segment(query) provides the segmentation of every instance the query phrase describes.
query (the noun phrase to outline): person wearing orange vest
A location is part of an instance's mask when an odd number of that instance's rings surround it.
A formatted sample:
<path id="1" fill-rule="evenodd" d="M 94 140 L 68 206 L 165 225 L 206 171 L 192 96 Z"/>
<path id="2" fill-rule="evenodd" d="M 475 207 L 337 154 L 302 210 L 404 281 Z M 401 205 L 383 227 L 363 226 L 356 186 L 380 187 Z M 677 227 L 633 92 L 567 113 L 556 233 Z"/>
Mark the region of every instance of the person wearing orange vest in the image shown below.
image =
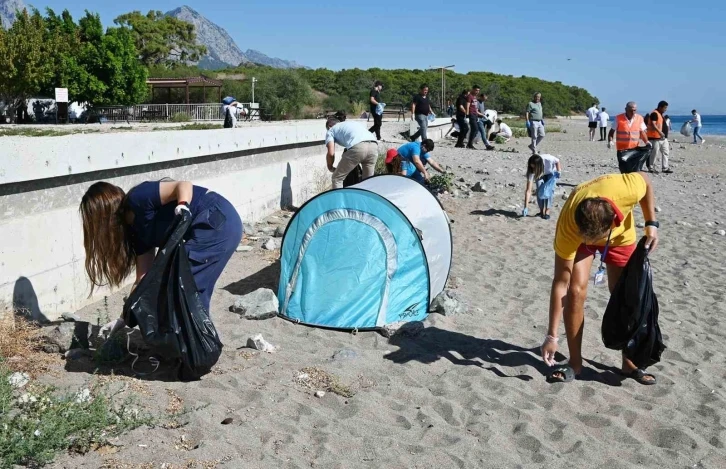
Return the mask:
<path id="1" fill-rule="evenodd" d="M 611 129 L 608 136 L 608 148 L 611 148 L 614 140 L 617 150 L 618 162 L 622 163 L 627 155 L 637 148 L 640 139 L 647 145 L 642 150 L 652 151 L 652 146 L 646 133 L 647 128 L 644 122 L 643 117 L 637 114 L 637 104 L 632 101 L 626 104 L 624 113 L 616 116 L 615 123 Z M 641 169 L 639 166 L 636 171 Z M 621 165 L 621 172 L 623 171 Z"/>
<path id="2" fill-rule="evenodd" d="M 657 108 L 650 114 L 646 134 L 649 140 L 653 145 L 649 158 L 647 166 L 649 172 L 658 172 L 653 167 L 657 154 L 661 153 L 662 172 L 668 174 L 674 172 L 669 168 L 668 159 L 670 150 L 667 135 L 664 131 L 665 125 L 665 120 L 664 116 L 669 104 L 665 101 L 660 101 Z"/>

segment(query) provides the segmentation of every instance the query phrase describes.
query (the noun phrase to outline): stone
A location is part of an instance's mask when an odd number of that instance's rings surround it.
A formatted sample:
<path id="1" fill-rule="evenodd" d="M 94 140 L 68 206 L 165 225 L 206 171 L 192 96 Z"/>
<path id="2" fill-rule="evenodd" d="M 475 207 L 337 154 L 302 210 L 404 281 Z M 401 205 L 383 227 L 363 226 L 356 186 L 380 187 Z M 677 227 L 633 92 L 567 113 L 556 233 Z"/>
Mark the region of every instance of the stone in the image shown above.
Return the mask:
<path id="1" fill-rule="evenodd" d="M 471 188 L 471 192 L 487 192 L 486 184 L 482 182 L 478 181 L 480 182 L 476 182 Z"/>
<path id="2" fill-rule="evenodd" d="M 465 182 L 465 178 L 461 177 L 458 179 L 458 181 L 463 183 Z"/>
<path id="3" fill-rule="evenodd" d="M 89 349 L 75 348 L 68 350 L 64 353 L 64 358 L 69 361 L 77 360 L 83 358 L 92 356 L 92 352 Z"/>
<path id="4" fill-rule="evenodd" d="M 661 212 L 661 208 L 658 206 L 655 207 L 655 212 Z"/>
<path id="5" fill-rule="evenodd" d="M 424 323 L 420 321 L 413 321 L 409 322 L 399 321 L 384 326 L 380 331 L 381 335 L 389 339 L 395 336 L 403 336 L 414 337 L 419 335 L 425 328 Z"/>
<path id="6" fill-rule="evenodd" d="M 569 196 L 570 195 L 566 192 L 563 192 L 561 197 L 563 201 L 564 200 L 567 200 Z"/>
<path id="7" fill-rule="evenodd" d="M 90 346 L 89 338 L 95 338 L 94 329 L 88 322 L 76 321 L 78 322 L 64 322 L 44 327 L 40 329 L 39 337 L 43 345 L 41 348 L 47 353 L 64 353 L 70 349 L 79 348 L 88 349 Z"/>
<path id="8" fill-rule="evenodd" d="M 644 228 L 644 226 L 645 226 L 643 222 L 637 222 L 636 225 L 637 228 Z"/>
<path id="9" fill-rule="evenodd" d="M 436 297 L 432 303 L 429 312 L 441 314 L 447 316 L 458 314 L 465 311 L 465 307 L 460 302 L 453 291 L 449 290 L 445 290 Z"/>
<path id="10" fill-rule="evenodd" d="M 259 320 L 272 318 L 278 314 L 279 308 L 279 304 L 277 296 L 272 290 L 264 288 L 260 288 L 248 294 L 236 297 L 234 304 L 230 306 L 230 311 L 242 315 L 247 319 Z"/>
<path id="11" fill-rule="evenodd" d="M 257 350 L 269 353 L 273 353 L 277 351 L 277 347 L 266 341 L 262 335 L 263 334 L 258 334 L 253 337 L 248 339 L 247 343 L 247 347 Z"/>
<path id="12" fill-rule="evenodd" d="M 240 245 L 236 248 L 236 252 L 250 252 L 254 249 L 252 246 L 246 245 Z"/>
<path id="13" fill-rule="evenodd" d="M 74 314 L 69 312 L 65 312 L 61 314 L 61 318 L 65 321 L 72 322 L 81 322 L 80 318 Z"/>
<path id="14" fill-rule="evenodd" d="M 332 356 L 332 360 L 345 360 L 356 359 L 360 358 L 360 354 L 354 350 L 350 349 L 342 349 L 335 352 Z"/>
<path id="15" fill-rule="evenodd" d="M 718 230 L 713 233 L 720 236 L 726 236 L 726 230 Z"/>
<path id="16" fill-rule="evenodd" d="M 276 238 L 280 238 L 284 237 L 285 231 L 286 228 L 282 226 L 277 226 L 274 233 L 274 237 Z"/>
<path id="17" fill-rule="evenodd" d="M 277 243 L 275 239 L 273 238 L 269 238 L 263 245 L 263 249 L 271 251 L 278 249 Z"/>
<path id="18" fill-rule="evenodd" d="M 8 377 L 8 382 L 12 388 L 19 389 L 27 385 L 30 380 L 29 374 L 20 372 L 15 372 Z"/>
<path id="19" fill-rule="evenodd" d="M 326 393 L 325 391 L 317 391 L 314 393 L 315 397 L 320 398 L 324 397 Z"/>
<path id="20" fill-rule="evenodd" d="M 77 393 L 75 401 L 79 404 L 89 402 L 91 399 L 91 393 L 89 389 L 88 388 L 84 388 Z"/>
<path id="21" fill-rule="evenodd" d="M 516 183 L 512 182 L 511 182 L 507 184 L 509 185 L 507 186 L 512 187 L 516 187 Z"/>
<path id="22" fill-rule="evenodd" d="M 479 222 L 484 222 L 485 220 L 486 219 L 482 216 L 479 216 L 478 219 Z"/>
<path id="23" fill-rule="evenodd" d="M 267 236 L 274 236 L 275 232 L 276 232 L 277 228 L 276 226 L 265 226 L 260 229 L 259 232 Z"/>
<path id="24" fill-rule="evenodd" d="M 228 425 L 232 423 L 233 423 L 233 418 L 229 417 L 228 417 L 221 421 L 222 426 L 223 425 Z"/>
<path id="25" fill-rule="evenodd" d="M 455 198 L 459 196 L 460 194 L 459 190 L 454 190 L 451 195 Z"/>

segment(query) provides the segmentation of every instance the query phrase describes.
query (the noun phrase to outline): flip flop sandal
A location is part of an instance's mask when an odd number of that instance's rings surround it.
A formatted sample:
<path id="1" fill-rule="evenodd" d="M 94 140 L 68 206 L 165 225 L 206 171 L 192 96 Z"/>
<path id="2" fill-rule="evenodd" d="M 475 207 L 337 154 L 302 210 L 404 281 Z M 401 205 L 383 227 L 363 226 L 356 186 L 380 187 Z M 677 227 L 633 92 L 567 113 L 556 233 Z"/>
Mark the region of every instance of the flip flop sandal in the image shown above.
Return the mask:
<path id="1" fill-rule="evenodd" d="M 656 378 L 653 374 L 647 373 L 642 369 L 638 368 L 629 373 L 621 373 L 625 376 L 634 380 L 643 385 L 655 385 L 657 382 Z M 645 379 L 650 378 L 652 379 Z"/>
<path id="2" fill-rule="evenodd" d="M 568 365 L 560 366 L 554 368 L 547 377 L 547 383 L 567 383 L 572 381 L 575 379 L 575 375 L 574 371 L 572 367 Z M 562 376 L 555 376 L 556 373 Z"/>

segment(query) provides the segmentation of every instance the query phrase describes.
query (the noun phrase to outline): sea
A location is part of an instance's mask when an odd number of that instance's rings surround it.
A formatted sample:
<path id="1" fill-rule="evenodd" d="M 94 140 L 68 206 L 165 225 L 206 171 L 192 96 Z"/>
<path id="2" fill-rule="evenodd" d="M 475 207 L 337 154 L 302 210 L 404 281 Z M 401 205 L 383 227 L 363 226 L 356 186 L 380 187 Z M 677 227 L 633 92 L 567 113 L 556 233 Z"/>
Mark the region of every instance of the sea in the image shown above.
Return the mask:
<path id="1" fill-rule="evenodd" d="M 721 135 L 726 136 L 726 115 L 701 115 L 702 121 L 702 128 L 700 133 L 704 136 L 709 135 Z M 689 114 L 684 116 L 670 115 L 672 131 L 678 133 L 683 123 L 692 119 L 692 115 Z"/>

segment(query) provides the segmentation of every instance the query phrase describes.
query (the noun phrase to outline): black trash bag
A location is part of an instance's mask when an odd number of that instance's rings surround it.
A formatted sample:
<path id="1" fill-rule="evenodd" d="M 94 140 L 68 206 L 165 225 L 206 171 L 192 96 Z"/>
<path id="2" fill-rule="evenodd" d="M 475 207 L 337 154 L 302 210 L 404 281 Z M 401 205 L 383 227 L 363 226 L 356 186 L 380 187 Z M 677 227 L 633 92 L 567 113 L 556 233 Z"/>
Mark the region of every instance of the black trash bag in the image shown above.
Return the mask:
<path id="1" fill-rule="evenodd" d="M 348 187 L 362 182 L 363 178 L 363 174 L 361 165 L 358 165 L 348 174 L 343 182 L 343 188 Z"/>
<path id="2" fill-rule="evenodd" d="M 631 173 L 641 171 L 649 156 L 651 151 L 648 147 L 637 147 L 633 149 L 618 151 L 617 153 L 617 157 L 619 169 L 622 174 Z"/>
<path id="3" fill-rule="evenodd" d="M 233 128 L 234 122 L 233 124 L 232 110 L 232 106 L 228 106 L 225 112 L 225 117 L 224 119 L 223 128 Z"/>
<path id="4" fill-rule="evenodd" d="M 183 212 L 176 219 L 165 245 L 158 251 L 152 266 L 124 304 L 123 319 L 129 327 L 139 326 L 144 341 L 165 358 L 181 360 L 179 378 L 184 381 L 198 379 L 209 372 L 219 359 L 223 345 L 213 324 L 201 301 L 192 273 L 183 238 L 192 223 L 192 216 L 187 212 Z"/>
<path id="5" fill-rule="evenodd" d="M 665 348 L 658 322 L 659 308 L 657 298 L 652 287 L 652 272 L 645 243 L 647 239 L 643 236 L 622 273 L 612 293 L 604 315 L 601 330 L 603 342 L 607 348 L 619 350 L 638 367 L 643 369 L 660 361 L 661 354 Z"/>

